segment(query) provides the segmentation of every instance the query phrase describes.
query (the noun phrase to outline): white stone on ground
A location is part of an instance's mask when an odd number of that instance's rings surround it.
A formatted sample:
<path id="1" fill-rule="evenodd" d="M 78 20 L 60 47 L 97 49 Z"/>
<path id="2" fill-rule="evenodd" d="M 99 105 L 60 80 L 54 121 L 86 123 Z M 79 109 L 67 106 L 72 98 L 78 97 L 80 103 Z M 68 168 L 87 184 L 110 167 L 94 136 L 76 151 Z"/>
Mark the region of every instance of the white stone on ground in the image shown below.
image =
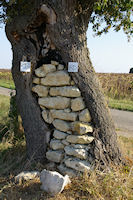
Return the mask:
<path id="1" fill-rule="evenodd" d="M 44 169 L 41 173 L 40 176 L 40 180 L 42 184 L 41 187 L 41 189 L 48 193 L 49 195 L 54 196 L 62 192 L 65 186 L 71 183 L 71 182 L 68 175 L 64 176 L 63 176 L 57 172 L 55 171 L 49 171 Z"/>
<path id="2" fill-rule="evenodd" d="M 40 172 L 38 171 L 30 171 L 32 172 L 28 171 L 24 171 L 20 173 L 16 176 L 15 177 L 15 182 L 19 182 L 18 183 L 22 181 L 26 181 L 35 179 L 40 177 Z"/>

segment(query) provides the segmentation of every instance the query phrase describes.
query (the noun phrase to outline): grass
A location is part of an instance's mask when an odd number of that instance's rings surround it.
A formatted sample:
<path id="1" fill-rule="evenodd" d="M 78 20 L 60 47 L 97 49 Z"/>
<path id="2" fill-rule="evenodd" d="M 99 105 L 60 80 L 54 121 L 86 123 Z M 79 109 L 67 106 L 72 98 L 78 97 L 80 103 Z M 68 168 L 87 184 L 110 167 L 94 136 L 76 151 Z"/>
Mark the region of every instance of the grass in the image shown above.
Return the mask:
<path id="1" fill-rule="evenodd" d="M 120 100 L 108 98 L 107 102 L 108 100 L 108 104 L 110 108 L 122 110 L 131 111 L 133 112 L 133 101 L 124 99 L 120 99 Z"/>
<path id="2" fill-rule="evenodd" d="M 8 70 L 0 70 L 0 86 L 3 87 L 11 89 L 15 89 L 15 87 L 12 77 L 11 72 Z"/>

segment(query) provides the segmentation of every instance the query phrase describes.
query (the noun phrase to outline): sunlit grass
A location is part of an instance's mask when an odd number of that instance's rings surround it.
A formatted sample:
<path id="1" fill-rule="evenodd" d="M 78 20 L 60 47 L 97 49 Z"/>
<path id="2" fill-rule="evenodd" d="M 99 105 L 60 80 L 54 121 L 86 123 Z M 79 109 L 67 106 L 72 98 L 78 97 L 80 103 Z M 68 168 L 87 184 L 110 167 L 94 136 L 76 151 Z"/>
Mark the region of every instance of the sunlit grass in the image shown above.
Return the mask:
<path id="1" fill-rule="evenodd" d="M 110 108 L 112 108 L 122 110 L 132 111 L 133 113 L 133 101 L 124 99 L 120 99 L 120 100 L 108 98 L 108 104 Z"/>

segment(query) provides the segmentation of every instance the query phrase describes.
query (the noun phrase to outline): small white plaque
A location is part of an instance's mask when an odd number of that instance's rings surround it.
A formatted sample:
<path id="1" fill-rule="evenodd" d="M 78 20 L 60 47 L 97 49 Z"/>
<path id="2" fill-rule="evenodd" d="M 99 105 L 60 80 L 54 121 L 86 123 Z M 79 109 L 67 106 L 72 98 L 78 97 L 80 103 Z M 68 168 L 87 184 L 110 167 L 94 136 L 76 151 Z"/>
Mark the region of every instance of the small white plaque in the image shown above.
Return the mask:
<path id="1" fill-rule="evenodd" d="M 21 61 L 20 66 L 20 71 L 23 72 L 30 72 L 31 70 L 31 62 L 27 62 Z"/>
<path id="2" fill-rule="evenodd" d="M 68 65 L 68 72 L 78 72 L 78 62 L 69 62 Z"/>

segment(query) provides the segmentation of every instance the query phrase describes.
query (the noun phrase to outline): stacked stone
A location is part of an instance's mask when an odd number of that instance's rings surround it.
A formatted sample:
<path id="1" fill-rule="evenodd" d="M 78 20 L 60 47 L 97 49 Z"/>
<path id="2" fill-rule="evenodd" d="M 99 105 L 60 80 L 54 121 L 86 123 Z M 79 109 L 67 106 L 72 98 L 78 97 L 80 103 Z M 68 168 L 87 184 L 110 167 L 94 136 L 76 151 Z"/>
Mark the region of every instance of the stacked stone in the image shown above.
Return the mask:
<path id="1" fill-rule="evenodd" d="M 89 111 L 85 106 L 80 90 L 76 87 L 68 72 L 64 68 L 64 66 L 55 61 L 51 61 L 51 64 L 45 64 L 35 70 L 36 77 L 34 77 L 33 82 L 35 85 L 32 89 L 33 92 L 37 93 L 38 97 L 38 102 L 42 110 L 42 116 L 44 121 L 54 126 L 53 139 L 51 139 L 49 147 L 46 154 L 47 159 L 58 164 L 58 168 L 61 173 L 66 174 L 66 173 L 71 176 L 75 174 L 75 172 L 82 172 L 90 170 L 90 162 L 88 153 L 90 148 L 89 144 L 95 139 L 92 135 L 93 129 L 91 125 L 91 117 Z"/>

